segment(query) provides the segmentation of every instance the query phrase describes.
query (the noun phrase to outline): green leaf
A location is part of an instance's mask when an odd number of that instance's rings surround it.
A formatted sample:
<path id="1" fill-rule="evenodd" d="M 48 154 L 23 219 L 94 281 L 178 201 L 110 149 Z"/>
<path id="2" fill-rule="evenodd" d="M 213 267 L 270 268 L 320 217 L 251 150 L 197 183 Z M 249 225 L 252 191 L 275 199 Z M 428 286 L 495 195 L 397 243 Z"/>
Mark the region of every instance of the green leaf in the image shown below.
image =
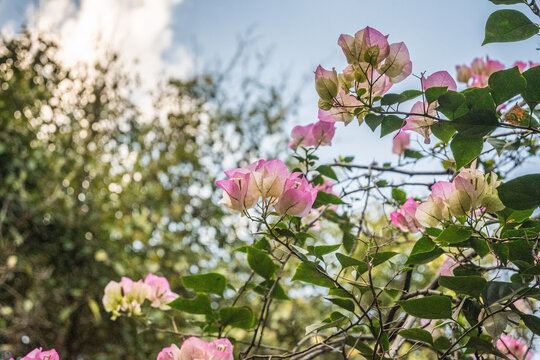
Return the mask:
<path id="1" fill-rule="evenodd" d="M 353 250 L 355 246 L 356 241 L 356 237 L 352 234 L 351 233 L 346 231 L 343 234 L 342 242 L 343 246 L 347 253 L 351 253 Z"/>
<path id="2" fill-rule="evenodd" d="M 427 296 L 420 298 L 396 301 L 407 314 L 424 319 L 438 319 L 451 318 L 452 314 L 452 304 L 450 297 L 439 295 L 435 295 L 431 296 Z"/>
<path id="3" fill-rule="evenodd" d="M 407 98 L 405 95 L 401 94 L 388 93 L 383 96 L 381 100 L 381 104 L 382 106 L 386 106 L 401 102 L 407 100 Z"/>
<path id="4" fill-rule="evenodd" d="M 327 177 L 335 180 L 338 181 L 337 175 L 335 173 L 331 166 L 327 165 L 322 165 L 316 168 L 316 170 L 321 174 Z"/>
<path id="5" fill-rule="evenodd" d="M 443 351 L 447 349 L 451 346 L 451 343 L 449 339 L 444 336 L 441 336 L 434 340 L 434 341 L 433 345 L 436 350 Z"/>
<path id="6" fill-rule="evenodd" d="M 194 275 L 183 276 L 181 279 L 182 285 L 187 288 L 196 291 L 194 292 L 210 293 L 222 295 L 227 283 L 226 279 L 223 275 L 216 273 L 210 273 L 206 274 Z"/>
<path id="7" fill-rule="evenodd" d="M 370 113 L 365 116 L 364 120 L 369 127 L 374 132 L 381 123 L 384 117 L 383 115 L 378 115 L 372 114 Z"/>
<path id="8" fill-rule="evenodd" d="M 466 89 L 461 93 L 465 96 L 467 106 L 469 109 L 474 111 L 481 110 L 486 110 L 496 113 L 496 106 L 490 91 L 489 88 L 482 88 L 474 87 Z"/>
<path id="9" fill-rule="evenodd" d="M 370 255 L 370 260 L 372 268 L 373 267 L 375 267 L 387 261 L 399 253 L 389 251 L 383 252 L 385 251 L 382 252 L 378 252 L 374 255 Z M 359 274 L 363 274 L 364 272 L 368 271 L 369 268 L 367 263 L 363 261 L 362 260 L 362 264 L 358 266 L 357 271 Z"/>
<path id="10" fill-rule="evenodd" d="M 473 110 L 455 119 L 451 122 L 452 126 L 457 130 L 460 136 L 471 138 L 480 138 L 488 134 L 499 126 L 499 123 L 497 117 L 493 111 L 484 109 L 480 109 L 478 110 Z"/>
<path id="11" fill-rule="evenodd" d="M 405 149 L 404 152 L 404 157 L 409 158 L 420 159 L 424 157 L 420 152 L 413 150 L 409 149 Z"/>
<path id="12" fill-rule="evenodd" d="M 482 297 L 486 306 L 490 306 L 495 303 L 506 299 L 518 293 L 520 290 L 527 289 L 526 285 L 519 283 L 514 283 L 495 281 L 488 281 L 482 291 Z"/>
<path id="13" fill-rule="evenodd" d="M 405 121 L 397 116 L 393 115 L 388 115 L 383 118 L 381 125 L 381 134 L 380 136 L 381 138 L 395 131 L 400 129 L 405 125 Z"/>
<path id="14" fill-rule="evenodd" d="M 327 276 L 323 274 L 325 272 L 321 269 L 319 271 L 316 265 L 310 262 L 302 262 L 297 268 L 295 273 L 291 280 L 294 281 L 301 281 L 318 286 L 329 288 L 334 287 L 334 282 Z M 323 273 L 319 272 L 322 271 Z"/>
<path id="15" fill-rule="evenodd" d="M 500 199 L 504 205 L 515 210 L 525 210 L 535 208 L 540 206 L 540 174 L 530 174 L 528 175 L 522 176 L 501 184 L 497 189 Z"/>
<path id="16" fill-rule="evenodd" d="M 250 268 L 257 274 L 268 280 L 272 278 L 274 274 L 278 267 L 266 252 L 252 247 L 247 247 L 247 261 Z"/>
<path id="17" fill-rule="evenodd" d="M 279 283 L 274 286 L 274 288 L 270 296 L 271 298 L 279 300 L 290 300 L 286 292 L 280 284 Z M 254 289 L 254 291 L 261 295 L 265 295 L 269 292 L 273 285 L 275 281 L 273 280 L 267 280 L 257 285 Z"/>
<path id="18" fill-rule="evenodd" d="M 228 325 L 232 327 L 246 329 L 252 328 L 255 324 L 254 323 L 253 311 L 247 305 L 242 307 L 228 307 L 224 308 L 219 311 L 220 317 L 220 321 L 223 326 L 227 326 Z"/>
<path id="19" fill-rule="evenodd" d="M 325 245 L 310 247 L 307 249 L 309 250 L 311 254 L 315 255 L 317 258 L 321 258 L 325 255 L 335 251 L 341 247 L 341 244 L 335 244 L 333 245 Z"/>
<path id="20" fill-rule="evenodd" d="M 177 298 L 168 304 L 171 308 L 188 313 L 193 314 L 211 314 L 212 310 L 209 297 L 204 294 L 197 294 L 197 297 L 192 299 Z"/>
<path id="21" fill-rule="evenodd" d="M 433 339 L 431 333 L 425 330 L 418 328 L 410 328 L 412 329 L 407 329 L 399 331 L 398 334 L 399 335 L 408 340 L 419 341 L 421 341 L 432 345 L 433 343 Z"/>
<path id="22" fill-rule="evenodd" d="M 505 359 L 509 359 L 508 357 L 494 347 L 492 343 L 488 340 L 480 337 L 470 337 L 466 345 L 467 348 L 471 348 L 480 354 L 488 353 L 489 354 L 493 354 Z"/>
<path id="23" fill-rule="evenodd" d="M 440 122 L 442 121 L 434 123 L 431 127 L 431 128 L 433 135 L 445 143 L 448 143 L 456 132 L 455 128 L 449 123 L 447 122 Z"/>
<path id="24" fill-rule="evenodd" d="M 526 326 L 536 335 L 540 335 L 540 319 L 537 317 L 533 315 L 525 314 L 520 314 L 521 318 Z"/>
<path id="25" fill-rule="evenodd" d="M 425 90 L 425 96 L 428 103 L 431 103 L 438 100 L 439 97 L 447 92 L 447 87 L 431 87 Z"/>
<path id="26" fill-rule="evenodd" d="M 456 293 L 463 294 L 478 298 L 480 295 L 486 283 L 486 281 L 483 277 L 479 276 L 440 276 L 439 281 L 439 285 L 440 285 L 456 292 Z"/>
<path id="27" fill-rule="evenodd" d="M 527 86 L 527 82 L 524 76 L 520 72 L 517 66 L 509 69 L 498 71 L 490 75 L 488 82 L 494 100 L 497 105 L 501 104 L 526 90 Z"/>
<path id="28" fill-rule="evenodd" d="M 414 265 L 427 263 L 437 258 L 445 252 L 442 249 L 436 246 L 436 244 L 428 237 L 426 236 L 419 239 L 415 244 L 406 262 L 408 264 Z"/>
<path id="29" fill-rule="evenodd" d="M 334 304 L 343 308 L 351 312 L 354 312 L 355 308 L 354 302 L 353 301 L 349 299 L 337 298 L 325 298 Z"/>
<path id="30" fill-rule="evenodd" d="M 473 139 L 466 137 L 462 136 L 458 133 L 453 139 L 450 144 L 451 149 L 456 163 L 456 170 L 458 170 L 462 167 L 468 164 L 478 157 L 481 153 L 483 148 L 483 143 L 484 143 L 482 138 Z"/>
<path id="31" fill-rule="evenodd" d="M 339 253 L 337 253 L 336 256 L 342 267 L 343 268 L 349 267 L 352 266 L 357 266 L 363 264 L 363 262 L 359 260 L 349 256 Z"/>
<path id="32" fill-rule="evenodd" d="M 318 207 L 327 205 L 332 204 L 338 205 L 340 204 L 344 204 L 344 203 L 337 195 L 319 191 L 317 194 L 315 201 L 313 205 L 313 208 L 318 208 Z"/>
<path id="33" fill-rule="evenodd" d="M 445 244 L 451 244 L 460 243 L 469 239 L 473 232 L 471 228 L 463 226 L 455 225 L 451 225 L 442 231 L 442 232 L 436 239 L 435 241 Z"/>
<path id="34" fill-rule="evenodd" d="M 533 23 L 528 17 L 519 11 L 508 9 L 496 11 L 490 15 L 487 21 L 485 29 L 485 37 L 482 45 L 495 42 L 509 42 L 525 40 L 531 37 L 539 32 L 539 28 L 537 24 Z"/>
<path id="35" fill-rule="evenodd" d="M 406 202 L 407 198 L 407 196 L 405 192 L 397 188 L 393 188 L 391 194 L 393 199 L 401 205 Z"/>
<path id="36" fill-rule="evenodd" d="M 372 357 L 373 351 L 369 345 L 365 344 L 361 338 L 357 338 L 353 336 L 347 336 L 346 340 L 346 344 L 351 347 L 353 347 L 361 353 L 364 357 L 368 358 Z"/>
<path id="37" fill-rule="evenodd" d="M 466 101 L 465 95 L 451 90 L 448 90 L 445 94 L 441 95 L 438 99 L 439 107 L 438 105 L 437 110 L 443 113 L 448 119 L 452 120 L 455 118 L 465 115 L 469 111 L 469 107 L 467 106 Z"/>
<path id="38" fill-rule="evenodd" d="M 421 95 L 422 95 L 423 92 L 419 90 L 405 90 L 400 94 L 406 97 L 406 100 L 403 101 L 406 101 L 411 100 Z"/>
<path id="39" fill-rule="evenodd" d="M 523 98 L 529 104 L 531 108 L 533 108 L 540 103 L 540 66 L 535 66 L 523 72 L 523 76 L 527 82 L 527 86 L 525 90 L 522 94 Z"/>

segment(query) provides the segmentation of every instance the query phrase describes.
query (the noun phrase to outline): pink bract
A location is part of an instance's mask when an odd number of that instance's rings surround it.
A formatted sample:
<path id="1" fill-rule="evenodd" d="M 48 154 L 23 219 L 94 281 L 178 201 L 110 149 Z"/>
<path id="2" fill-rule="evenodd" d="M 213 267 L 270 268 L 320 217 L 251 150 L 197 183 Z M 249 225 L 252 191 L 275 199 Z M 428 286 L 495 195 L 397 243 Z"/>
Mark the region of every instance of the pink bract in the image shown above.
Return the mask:
<path id="1" fill-rule="evenodd" d="M 291 132 L 291 140 L 289 144 L 289 148 L 296 150 L 300 146 L 308 147 L 314 145 L 315 141 L 313 137 L 313 131 L 314 124 L 310 124 L 303 126 L 299 125 L 294 127 Z"/>
<path id="2" fill-rule="evenodd" d="M 150 306 L 157 308 L 161 307 L 167 304 L 178 297 L 178 294 L 170 291 L 170 285 L 167 279 L 164 277 L 157 276 L 153 274 L 148 274 L 143 282 L 148 285 L 151 289 L 149 298 L 148 299 L 152 302 Z"/>
<path id="3" fill-rule="evenodd" d="M 424 228 L 422 226 L 415 217 L 416 211 L 419 205 L 413 198 L 409 198 L 402 206 L 399 212 L 392 212 L 390 215 L 392 224 L 393 224 L 400 229 L 405 232 L 409 232 L 414 233 L 418 232 L 420 228 Z"/>
<path id="4" fill-rule="evenodd" d="M 425 90 L 432 87 L 446 87 L 450 90 L 455 91 L 457 90 L 457 85 L 455 81 L 450 74 L 446 71 L 439 71 L 432 74 L 426 78 L 422 78 L 422 83 L 424 91 Z"/>
<path id="5" fill-rule="evenodd" d="M 59 356 L 57 352 L 53 349 L 46 351 L 42 351 L 42 348 L 36 348 L 29 353 L 20 360 L 59 360 Z"/>
<path id="6" fill-rule="evenodd" d="M 294 173 L 287 179 L 283 193 L 279 200 L 275 205 L 276 211 L 282 215 L 288 214 L 293 216 L 302 217 L 308 214 L 311 209 L 317 194 L 317 190 L 310 185 L 304 177 L 302 177 L 300 172 Z"/>
<path id="7" fill-rule="evenodd" d="M 163 348 L 160 352 L 157 357 L 157 360 L 182 360 L 180 349 L 175 344 L 171 344 L 171 346 Z"/>
<path id="8" fill-rule="evenodd" d="M 392 152 L 397 155 L 402 155 L 405 151 L 407 149 L 410 147 L 410 135 L 407 131 L 401 130 L 396 135 L 393 139 L 393 143 Z"/>

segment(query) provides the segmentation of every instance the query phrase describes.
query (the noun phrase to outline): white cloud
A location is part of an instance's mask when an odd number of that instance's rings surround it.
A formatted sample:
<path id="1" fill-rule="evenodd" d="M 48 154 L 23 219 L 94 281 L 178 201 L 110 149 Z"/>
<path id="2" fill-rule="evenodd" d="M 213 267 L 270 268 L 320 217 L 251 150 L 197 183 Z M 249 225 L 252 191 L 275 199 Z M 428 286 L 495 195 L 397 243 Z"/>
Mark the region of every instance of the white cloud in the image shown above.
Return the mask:
<path id="1" fill-rule="evenodd" d="M 173 8 L 179 4 L 182 0 L 81 0 L 79 7 L 71 0 L 45 0 L 38 8 L 32 7 L 29 10 L 30 23 L 38 30 L 55 34 L 60 45 L 60 60 L 69 66 L 79 63 L 91 64 L 104 57 L 107 52 L 114 52 L 118 54 L 125 70 L 138 75 L 141 83 L 136 98 L 143 102 L 149 102 L 148 91 L 155 89 L 156 84 L 165 76 L 185 77 L 194 69 L 194 59 L 184 47 L 173 43 L 173 31 L 171 27 Z M 174 62 L 166 62 L 163 56 L 165 52 L 175 55 Z M 140 104 L 144 108 L 151 104 Z"/>

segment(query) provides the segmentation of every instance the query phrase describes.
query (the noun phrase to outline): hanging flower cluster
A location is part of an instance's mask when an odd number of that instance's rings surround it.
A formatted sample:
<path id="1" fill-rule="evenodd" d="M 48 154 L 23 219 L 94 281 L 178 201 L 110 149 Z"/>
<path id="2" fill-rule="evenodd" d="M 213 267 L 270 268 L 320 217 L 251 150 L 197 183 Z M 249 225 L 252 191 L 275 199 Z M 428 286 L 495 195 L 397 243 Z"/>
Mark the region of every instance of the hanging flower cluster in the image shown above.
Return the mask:
<path id="1" fill-rule="evenodd" d="M 169 347 L 163 348 L 158 355 L 157 360 L 233 360 L 233 346 L 229 340 L 225 338 L 215 340 L 211 342 L 206 342 L 196 337 L 191 337 L 183 342 L 182 347 L 178 349 L 177 345 L 173 344 Z"/>
<path id="2" fill-rule="evenodd" d="M 220 180 L 215 183 L 224 190 L 223 197 L 219 202 L 233 211 L 245 211 L 255 206 L 262 197 L 265 207 L 271 206 L 281 215 L 287 214 L 300 217 L 306 216 L 311 209 L 317 195 L 317 191 L 300 172 L 291 173 L 285 164 L 278 160 L 265 161 L 260 160 L 251 164 L 246 168 L 239 168 L 226 171 L 227 180 Z"/>
<path id="3" fill-rule="evenodd" d="M 412 66 L 408 50 L 404 42 L 389 44 L 386 36 L 373 28 L 367 27 L 358 31 L 354 36 L 343 34 L 338 38 L 338 44 L 342 49 L 349 65 L 338 75 L 335 69 L 327 70 L 320 65 L 315 72 L 315 88 L 320 97 L 319 106 L 319 117 L 321 121 L 349 123 L 355 117 L 354 109 L 363 105 L 366 100 L 370 104 L 374 98 L 385 94 L 393 84 L 401 81 L 411 74 Z M 360 122 L 362 116 L 357 113 Z"/>
<path id="4" fill-rule="evenodd" d="M 418 205 L 411 197 L 402 207 L 399 212 L 390 213 L 392 223 L 403 231 L 414 233 L 418 232 L 425 226 L 431 227 L 439 225 L 443 221 L 449 220 L 453 217 L 468 216 L 471 212 L 482 211 L 492 212 L 502 210 L 504 206 L 498 197 L 497 188 L 500 184 L 495 173 L 485 174 L 480 170 L 476 169 L 476 161 L 468 168 L 463 168 L 452 182 L 439 181 L 433 185 L 432 191 L 427 200 Z"/>
<path id="5" fill-rule="evenodd" d="M 157 276 L 152 274 L 148 274 L 143 282 L 141 279 L 136 282 L 126 277 L 122 277 L 121 282 L 110 281 L 106 286 L 104 290 L 104 296 L 102 300 L 105 310 L 112 313 L 112 320 L 116 319 L 119 315 L 136 316 L 141 315 L 141 307 L 146 300 L 150 301 L 152 307 L 164 310 L 170 309 L 167 304 L 179 296 L 175 293 L 170 291 L 170 285 L 166 278 Z"/>

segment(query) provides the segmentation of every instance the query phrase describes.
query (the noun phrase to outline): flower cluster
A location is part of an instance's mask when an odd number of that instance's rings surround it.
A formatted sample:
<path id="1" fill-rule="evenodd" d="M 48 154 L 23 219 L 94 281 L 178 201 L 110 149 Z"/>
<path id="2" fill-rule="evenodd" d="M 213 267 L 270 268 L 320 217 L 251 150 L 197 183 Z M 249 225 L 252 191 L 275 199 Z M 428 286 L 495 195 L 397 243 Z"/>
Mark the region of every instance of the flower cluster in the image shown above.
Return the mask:
<path id="1" fill-rule="evenodd" d="M 438 115 L 435 109 L 439 104 L 435 101 L 430 104 L 426 101 L 418 101 L 411 107 L 411 115 L 406 120 L 406 124 L 401 131 L 408 131 L 408 130 L 416 132 L 423 136 L 426 144 L 430 144 L 431 127 L 434 123 L 434 118 Z M 426 78 L 422 77 L 422 87 L 424 91 L 433 87 L 446 87 L 448 90 L 457 91 L 457 84 L 447 71 L 439 71 L 432 74 Z"/>
<path id="2" fill-rule="evenodd" d="M 485 211 L 492 212 L 502 210 L 504 206 L 498 196 L 497 188 L 500 184 L 495 173 L 485 174 L 476 168 L 476 161 L 468 168 L 463 168 L 452 182 L 439 181 L 433 185 L 432 191 L 427 200 L 418 205 L 411 197 L 402 207 L 399 212 L 390 213 L 392 223 L 405 232 L 416 233 L 425 226 L 437 226 L 443 221 L 456 217 L 466 216 L 473 211 Z"/>
<path id="3" fill-rule="evenodd" d="M 57 352 L 53 349 L 46 351 L 42 351 L 42 348 L 36 348 L 19 360 L 59 360 L 59 356 Z M 14 360 L 12 357 L 10 360 Z"/>
<path id="4" fill-rule="evenodd" d="M 497 349 L 507 356 L 513 356 L 510 358 L 518 359 L 529 360 L 533 358 L 535 354 L 529 351 L 528 347 L 522 339 L 515 338 L 509 335 L 504 335 L 499 338 L 496 344 Z"/>
<path id="5" fill-rule="evenodd" d="M 167 304 L 179 296 L 175 293 L 170 291 L 170 285 L 166 278 L 157 276 L 152 274 L 148 274 L 143 282 L 141 279 L 136 282 L 126 277 L 122 277 L 120 282 L 110 281 L 106 286 L 104 290 L 104 296 L 102 300 L 104 307 L 107 312 L 112 312 L 112 320 L 116 319 L 120 315 L 125 314 L 129 316 L 135 315 L 136 316 L 141 315 L 141 307 L 146 300 L 150 301 L 152 307 L 164 310 L 170 309 Z"/>
<path id="6" fill-rule="evenodd" d="M 314 146 L 315 147 L 330 145 L 335 133 L 335 124 L 322 121 L 318 121 L 318 122 L 303 126 L 297 126 L 292 129 L 291 134 L 291 140 L 288 147 L 296 151 L 299 146 L 308 147 Z"/>
<path id="7" fill-rule="evenodd" d="M 185 340 L 179 349 L 174 343 L 169 347 L 163 348 L 158 355 L 157 360 L 233 360 L 233 346 L 227 338 L 218 339 L 208 343 L 196 337 L 191 337 Z"/>
<path id="8" fill-rule="evenodd" d="M 453 216 L 458 217 L 466 216 L 472 211 L 478 210 L 490 212 L 498 211 L 505 208 L 498 196 L 497 188 L 500 184 L 495 173 L 485 174 L 476 168 L 476 162 L 473 162 L 470 168 L 463 168 L 452 182 L 440 181 L 434 184 L 432 188 L 432 192 L 427 201 L 420 204 L 416 212 L 416 219 L 422 224 L 426 226 L 437 226 L 441 221 L 448 220 Z"/>
<path id="9" fill-rule="evenodd" d="M 490 75 L 497 71 L 504 70 L 505 68 L 504 64 L 496 60 L 492 60 L 487 55 L 485 61 L 481 58 L 475 58 L 470 67 L 466 65 L 460 65 L 456 66 L 457 74 L 457 80 L 468 85 L 468 87 L 486 87 L 488 84 L 488 80 Z M 521 61 L 517 61 L 511 67 L 518 67 L 519 71 L 523 73 L 527 67 L 531 68 L 540 65 L 540 64 L 531 62 L 530 60 L 528 64 Z"/>
<path id="10" fill-rule="evenodd" d="M 327 70 L 319 66 L 315 73 L 315 88 L 320 97 L 319 106 L 319 119 L 323 121 L 349 123 L 355 116 L 354 109 L 363 105 L 365 100 L 371 103 L 374 98 L 384 95 L 390 89 L 393 84 L 401 81 L 411 74 L 412 66 L 408 50 L 404 42 L 389 44 L 386 36 L 373 28 L 367 27 L 358 31 L 354 36 L 343 34 L 339 37 L 338 42 L 349 64 L 339 76 L 335 69 Z M 354 89 L 353 96 L 349 93 Z M 357 116 L 361 122 L 362 116 Z"/>
<path id="11" fill-rule="evenodd" d="M 238 168 L 224 172 L 228 179 L 217 181 L 216 184 L 224 190 L 223 197 L 220 202 L 232 211 L 245 211 L 254 207 L 261 197 L 265 206 L 271 206 L 281 215 L 287 214 L 300 217 L 306 216 L 311 209 L 317 195 L 317 191 L 300 172 L 291 173 L 285 164 L 278 160 L 265 161 L 261 159 L 251 164 L 246 168 Z"/>

